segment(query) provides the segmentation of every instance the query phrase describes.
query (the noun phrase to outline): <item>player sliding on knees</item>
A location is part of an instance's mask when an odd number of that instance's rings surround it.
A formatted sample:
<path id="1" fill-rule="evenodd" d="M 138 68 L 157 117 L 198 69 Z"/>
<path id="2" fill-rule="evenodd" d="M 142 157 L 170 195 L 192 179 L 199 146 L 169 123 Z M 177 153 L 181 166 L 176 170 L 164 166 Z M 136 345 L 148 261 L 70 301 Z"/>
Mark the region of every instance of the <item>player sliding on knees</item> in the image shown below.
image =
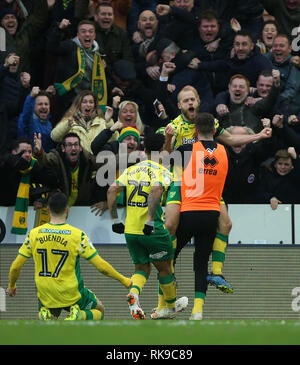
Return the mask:
<path id="1" fill-rule="evenodd" d="M 30 231 L 19 251 L 18 255 L 10 267 L 9 284 L 6 293 L 11 296 L 16 296 L 16 283 L 20 275 L 22 267 L 29 258 L 33 257 L 35 265 L 35 279 L 39 304 L 39 320 L 46 320 L 58 319 L 63 309 L 70 313 L 66 320 L 102 320 L 104 316 L 104 308 L 101 302 L 94 293 L 85 287 L 80 272 L 79 257 L 85 258 L 96 267 L 98 271 L 109 277 L 119 281 L 128 289 L 131 285 L 131 279 L 124 276 L 115 270 L 109 263 L 102 259 L 85 233 L 79 229 L 66 223 L 69 210 L 67 196 L 62 193 L 56 193 L 49 199 L 48 206 L 50 213 L 50 222 L 35 228 Z"/>

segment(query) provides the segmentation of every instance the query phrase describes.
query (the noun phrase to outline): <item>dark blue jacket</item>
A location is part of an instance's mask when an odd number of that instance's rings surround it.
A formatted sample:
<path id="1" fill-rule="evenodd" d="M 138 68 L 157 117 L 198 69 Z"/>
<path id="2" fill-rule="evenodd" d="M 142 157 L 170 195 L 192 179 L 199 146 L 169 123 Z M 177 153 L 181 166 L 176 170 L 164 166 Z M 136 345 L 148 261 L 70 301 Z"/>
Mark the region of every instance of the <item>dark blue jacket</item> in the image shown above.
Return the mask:
<path id="1" fill-rule="evenodd" d="M 266 70 L 272 70 L 272 65 L 270 61 L 260 53 L 260 51 L 256 45 L 247 58 L 242 60 L 238 59 L 236 55 L 232 58 L 222 60 L 203 62 L 199 63 L 198 68 L 200 70 L 210 71 L 211 72 L 226 73 L 226 85 L 224 85 L 223 90 L 226 90 L 228 86 L 228 83 L 231 77 L 236 74 L 241 74 L 248 78 L 251 87 L 256 87 L 256 82 L 259 75 L 261 71 Z"/>

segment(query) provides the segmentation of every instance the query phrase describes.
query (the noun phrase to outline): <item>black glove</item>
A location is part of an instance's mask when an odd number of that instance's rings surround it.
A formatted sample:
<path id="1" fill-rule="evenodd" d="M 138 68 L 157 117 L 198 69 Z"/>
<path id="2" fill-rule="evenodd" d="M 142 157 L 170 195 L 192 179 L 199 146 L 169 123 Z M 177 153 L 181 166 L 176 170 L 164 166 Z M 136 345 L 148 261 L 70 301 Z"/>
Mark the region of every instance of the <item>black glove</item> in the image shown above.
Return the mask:
<path id="1" fill-rule="evenodd" d="M 154 232 L 154 222 L 146 221 L 145 225 L 144 226 L 143 233 L 148 236 L 149 235 L 153 234 Z"/>
<path id="2" fill-rule="evenodd" d="M 115 220 L 113 224 L 112 225 L 112 231 L 119 234 L 123 234 L 125 229 L 125 227 L 123 223 L 119 220 Z"/>
<path id="3" fill-rule="evenodd" d="M 6 161 L 8 165 L 17 170 L 24 170 L 28 168 L 30 164 L 28 161 L 21 157 L 23 156 L 24 151 L 22 151 L 15 155 L 13 154 L 9 154 L 7 157 Z"/>

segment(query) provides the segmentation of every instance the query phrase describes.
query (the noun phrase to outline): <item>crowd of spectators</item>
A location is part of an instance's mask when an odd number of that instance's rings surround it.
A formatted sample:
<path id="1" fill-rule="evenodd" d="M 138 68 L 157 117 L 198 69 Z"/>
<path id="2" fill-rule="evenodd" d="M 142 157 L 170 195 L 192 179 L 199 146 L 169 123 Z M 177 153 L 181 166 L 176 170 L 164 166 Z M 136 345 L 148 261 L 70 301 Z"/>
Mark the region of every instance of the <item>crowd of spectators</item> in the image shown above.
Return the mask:
<path id="1" fill-rule="evenodd" d="M 67 194 L 70 205 L 89 205 L 100 215 L 106 208 L 106 193 L 108 185 L 99 183 L 98 169 L 104 162 L 97 159 L 98 152 L 108 151 L 120 158 L 120 143 L 126 143 L 125 152 L 143 158 L 143 136 L 165 127 L 180 114 L 177 97 L 182 88 L 189 85 L 194 87 L 200 98 L 199 111 L 212 113 L 219 121 L 221 127 L 233 134 L 255 134 L 267 127 L 272 128 L 272 136 L 255 143 L 227 148 L 231 164 L 224 192 L 225 202 L 231 204 L 267 203 L 275 210 L 280 203 L 300 203 L 299 179 L 300 123 L 300 0 L 44 0 L 0 0 L 0 169 L 1 173 L 0 206 L 15 206 L 23 175 L 28 173 L 34 181 L 44 186 L 43 193 L 59 190 Z M 31 204 L 38 198 L 31 188 L 29 199 Z M 34 159 L 34 168 L 30 168 L 30 161 Z"/>

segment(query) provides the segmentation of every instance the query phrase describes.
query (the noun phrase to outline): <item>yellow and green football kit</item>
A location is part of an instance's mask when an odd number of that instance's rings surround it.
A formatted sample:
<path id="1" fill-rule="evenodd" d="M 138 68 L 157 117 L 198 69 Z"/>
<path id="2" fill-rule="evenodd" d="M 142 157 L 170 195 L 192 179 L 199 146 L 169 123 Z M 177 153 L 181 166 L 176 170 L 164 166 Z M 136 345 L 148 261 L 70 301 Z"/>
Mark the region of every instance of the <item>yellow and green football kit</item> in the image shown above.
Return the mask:
<path id="1" fill-rule="evenodd" d="M 195 124 L 188 121 L 181 114 L 176 118 L 169 123 L 174 129 L 174 133 L 175 139 L 173 147 L 174 150 L 181 146 L 181 145 L 194 143 L 197 139 L 196 134 Z M 216 238 L 215 242 L 213 246 L 212 259 L 212 270 L 214 274 L 221 275 L 222 273 L 222 268 L 225 258 L 225 252 L 228 240 L 228 236 L 218 232 Z M 181 199 L 180 188 L 179 184 L 176 184 L 173 182 L 170 187 L 166 201 L 166 205 L 171 204 L 181 204 Z M 215 117 L 215 127 L 216 131 L 214 137 L 216 138 L 224 133 L 224 128 L 221 127 L 218 120 Z M 221 205 L 225 205 L 223 198 L 221 198 Z M 222 245 L 218 244 L 218 241 L 222 241 Z"/>
<path id="2" fill-rule="evenodd" d="M 84 232 L 68 224 L 56 225 L 48 223 L 39 227 L 33 228 L 27 237 L 19 250 L 19 254 L 27 258 L 33 257 L 35 264 L 35 279 L 38 298 L 45 307 L 50 308 L 55 308 L 66 307 L 74 304 L 81 298 L 84 285 L 80 273 L 79 256 L 88 260 L 92 259 L 98 253 Z"/>
<path id="3" fill-rule="evenodd" d="M 174 133 L 175 139 L 173 147 L 174 150 L 178 148 L 180 146 L 186 144 L 191 144 L 197 141 L 195 124 L 186 120 L 181 113 L 180 115 L 169 123 L 174 129 Z M 219 122 L 216 118 L 215 121 L 215 126 L 216 130 L 215 137 L 217 137 L 221 135 L 224 131 L 224 129 L 220 127 Z"/>
<path id="4" fill-rule="evenodd" d="M 102 259 L 85 233 L 81 230 L 68 224 L 54 224 L 48 223 L 31 230 L 19 250 L 19 255 L 12 265 L 10 273 L 10 285 L 14 288 L 17 277 L 13 273 L 18 272 L 24 263 L 17 258 L 21 256 L 25 259 L 33 257 L 35 265 L 35 280 L 38 297 L 42 305 L 48 308 L 65 308 L 77 303 L 81 309 L 90 308 L 95 308 L 97 304 L 97 299 L 93 293 L 85 287 L 80 271 L 80 265 L 79 261 L 80 257 L 88 260 L 101 272 L 107 276 L 119 281 L 128 288 L 130 285 L 130 279 L 125 277 L 114 269 L 109 263 Z"/>
<path id="5" fill-rule="evenodd" d="M 127 245 L 134 263 L 140 263 L 144 264 L 148 262 L 167 260 L 173 256 L 173 251 L 172 242 L 169 233 L 164 224 L 164 213 L 160 203 L 156 210 L 154 220 L 154 234 L 149 236 L 144 236 L 143 230 L 148 214 L 148 196 L 154 184 L 159 183 L 166 190 L 169 186 L 172 180 L 172 175 L 168 169 L 157 163 L 150 160 L 146 160 L 132 166 L 125 170 L 121 176 L 116 181 L 121 185 L 126 186 L 126 196 L 127 202 L 125 226 L 125 234 Z"/>
<path id="6" fill-rule="evenodd" d="M 125 236 L 128 249 L 134 264 L 146 264 L 159 261 L 166 261 L 174 257 L 174 250 L 172 240 L 169 233 L 164 224 L 163 211 L 160 203 L 156 210 L 154 220 L 154 233 L 148 236 L 143 233 L 144 226 L 147 220 L 148 212 L 148 198 L 153 186 L 158 183 L 162 186 L 164 190 L 167 190 L 172 180 L 172 175 L 169 170 L 154 161 L 146 160 L 128 168 L 117 180 L 118 183 L 126 187 L 127 207 L 125 225 Z M 171 309 L 175 308 L 176 296 L 176 287 L 173 274 L 165 276 L 159 275 L 159 285 L 167 307 Z M 146 272 L 140 270 L 135 272 L 132 278 L 132 286 L 129 292 L 139 296 L 148 278 Z"/>

